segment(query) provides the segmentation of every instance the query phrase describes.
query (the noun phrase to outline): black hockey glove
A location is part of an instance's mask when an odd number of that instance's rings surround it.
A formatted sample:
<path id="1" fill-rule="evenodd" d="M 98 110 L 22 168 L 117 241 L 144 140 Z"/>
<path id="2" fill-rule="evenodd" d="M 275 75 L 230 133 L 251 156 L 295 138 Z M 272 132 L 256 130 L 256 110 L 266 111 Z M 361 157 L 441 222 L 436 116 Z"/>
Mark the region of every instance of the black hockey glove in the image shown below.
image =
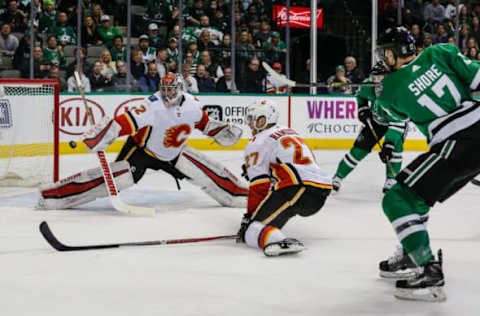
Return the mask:
<path id="1" fill-rule="evenodd" d="M 370 120 L 371 122 L 372 118 L 372 113 L 368 106 L 363 106 L 358 108 L 358 117 L 359 121 L 365 125 L 365 126 L 369 126 L 368 125 L 367 121 Z"/>
<path id="2" fill-rule="evenodd" d="M 242 171 L 241 176 L 247 180 L 248 181 L 250 181 L 250 179 L 249 179 L 246 167 L 246 165 L 244 164 L 241 165 Z"/>
<path id="3" fill-rule="evenodd" d="M 383 145 L 382 149 L 379 153 L 380 158 L 382 162 L 386 164 L 387 163 L 392 159 L 393 155 L 394 148 L 394 144 L 390 142 L 385 142 Z"/>
<path id="4" fill-rule="evenodd" d="M 239 243 L 244 243 L 245 241 L 245 233 L 248 227 L 251 222 L 251 213 L 245 213 L 242 218 L 240 228 L 237 234 L 236 242 Z"/>

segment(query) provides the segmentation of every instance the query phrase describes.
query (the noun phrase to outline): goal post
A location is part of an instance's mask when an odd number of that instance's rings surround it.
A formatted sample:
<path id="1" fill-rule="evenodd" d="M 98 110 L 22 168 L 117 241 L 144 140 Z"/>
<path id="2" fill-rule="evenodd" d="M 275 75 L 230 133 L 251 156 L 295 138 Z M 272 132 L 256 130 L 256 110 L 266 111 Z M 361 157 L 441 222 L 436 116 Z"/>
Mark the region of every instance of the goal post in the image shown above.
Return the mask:
<path id="1" fill-rule="evenodd" d="M 58 180 L 59 168 L 59 86 L 58 81 L 45 79 L 0 79 L 0 186 L 37 186 L 41 184 Z"/>

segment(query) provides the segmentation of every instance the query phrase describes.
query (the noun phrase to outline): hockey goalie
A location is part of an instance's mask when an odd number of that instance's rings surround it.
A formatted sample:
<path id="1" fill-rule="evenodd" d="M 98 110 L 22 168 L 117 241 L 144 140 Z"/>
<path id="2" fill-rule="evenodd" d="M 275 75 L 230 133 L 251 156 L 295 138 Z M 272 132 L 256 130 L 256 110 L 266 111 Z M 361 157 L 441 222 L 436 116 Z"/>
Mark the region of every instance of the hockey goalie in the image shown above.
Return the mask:
<path id="1" fill-rule="evenodd" d="M 129 187 L 138 182 L 143 176 L 147 169 L 162 170 L 173 176 L 177 181 L 184 179 L 199 187 L 221 205 L 229 207 L 245 207 L 248 193 L 248 184 L 234 175 L 220 163 L 186 145 L 186 141 L 195 127 L 224 147 L 228 147 L 237 143 L 242 134 L 242 129 L 235 125 L 211 119 L 202 108 L 200 101 L 193 96 L 183 91 L 182 81 L 179 75 L 170 72 L 161 80 L 160 91 L 146 98 L 140 106 L 112 119 L 105 117 L 82 136 L 88 152 L 102 151 L 115 141 L 117 137 L 130 134 L 115 161 L 110 164 L 117 186 L 120 191 Z M 107 191 L 100 168 L 87 170 L 53 183 L 40 187 L 41 196 L 38 203 L 37 209 L 66 209 L 107 196 Z"/>

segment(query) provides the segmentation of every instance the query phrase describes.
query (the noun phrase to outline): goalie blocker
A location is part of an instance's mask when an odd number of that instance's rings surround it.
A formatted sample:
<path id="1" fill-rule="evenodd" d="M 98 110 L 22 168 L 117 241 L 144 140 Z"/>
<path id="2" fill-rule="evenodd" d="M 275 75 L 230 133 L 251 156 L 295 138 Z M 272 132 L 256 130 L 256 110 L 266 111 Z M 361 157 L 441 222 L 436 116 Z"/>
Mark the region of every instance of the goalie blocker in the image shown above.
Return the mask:
<path id="1" fill-rule="evenodd" d="M 177 179 L 184 179 L 197 186 L 221 205 L 229 207 L 246 207 L 248 191 L 248 186 L 243 180 L 239 179 L 220 163 L 212 160 L 205 155 L 189 147 L 184 147 L 180 155 L 172 161 L 163 161 L 153 158 L 135 144 L 132 137 L 129 137 L 118 157 L 116 162 L 110 163 L 119 191 L 126 189 L 139 181 L 143 176 L 148 168 L 155 170 L 163 170 Z M 108 196 L 100 167 L 84 171 L 51 184 L 40 187 L 41 196 L 36 209 L 66 209 L 93 201 L 97 198 Z"/>

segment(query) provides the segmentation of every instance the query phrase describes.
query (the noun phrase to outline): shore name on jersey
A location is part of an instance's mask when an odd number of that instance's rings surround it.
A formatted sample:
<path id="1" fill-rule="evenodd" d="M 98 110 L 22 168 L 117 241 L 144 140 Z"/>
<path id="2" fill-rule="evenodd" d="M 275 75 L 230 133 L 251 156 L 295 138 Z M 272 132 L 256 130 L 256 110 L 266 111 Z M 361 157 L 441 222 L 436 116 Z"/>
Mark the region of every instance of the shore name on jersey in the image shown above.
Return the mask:
<path id="1" fill-rule="evenodd" d="M 433 64 L 430 68 L 421 75 L 410 84 L 408 86 L 409 90 L 414 93 L 415 97 L 416 96 L 420 95 L 421 92 L 431 86 L 435 81 L 437 79 L 443 74 L 440 70 L 437 69 L 435 64 Z"/>
<path id="2" fill-rule="evenodd" d="M 280 137 L 288 135 L 298 135 L 297 132 L 291 129 L 282 129 L 282 130 L 275 132 L 268 136 L 272 138 L 278 140 Z"/>

